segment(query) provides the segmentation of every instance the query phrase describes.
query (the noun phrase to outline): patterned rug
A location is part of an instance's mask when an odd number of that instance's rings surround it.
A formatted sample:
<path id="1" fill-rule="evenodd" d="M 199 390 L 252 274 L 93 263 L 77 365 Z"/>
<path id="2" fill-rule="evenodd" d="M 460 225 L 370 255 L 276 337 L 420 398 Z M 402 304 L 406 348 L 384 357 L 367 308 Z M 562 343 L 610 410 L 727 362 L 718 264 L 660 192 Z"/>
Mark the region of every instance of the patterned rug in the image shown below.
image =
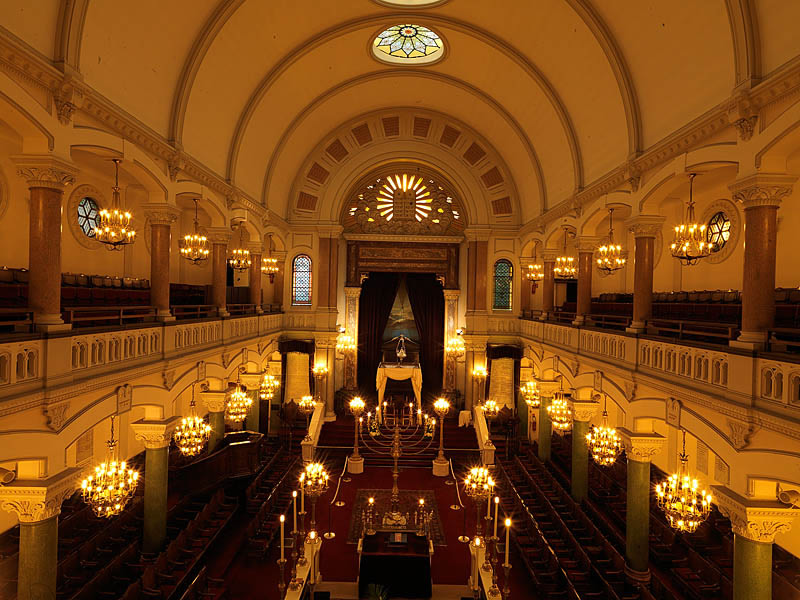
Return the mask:
<path id="1" fill-rule="evenodd" d="M 408 513 L 407 529 L 414 529 L 414 513 L 421 497 L 425 500 L 426 509 L 433 512 L 430 525 L 433 543 L 437 546 L 447 546 L 439 514 L 435 493 L 430 490 L 401 490 L 399 494 L 399 505 L 401 514 Z M 391 489 L 362 489 L 357 491 L 348 531 L 348 544 L 357 544 L 359 540 L 361 531 L 361 516 L 371 496 L 375 499 L 375 529 L 382 529 L 381 524 L 384 513 L 390 510 L 391 504 Z"/>

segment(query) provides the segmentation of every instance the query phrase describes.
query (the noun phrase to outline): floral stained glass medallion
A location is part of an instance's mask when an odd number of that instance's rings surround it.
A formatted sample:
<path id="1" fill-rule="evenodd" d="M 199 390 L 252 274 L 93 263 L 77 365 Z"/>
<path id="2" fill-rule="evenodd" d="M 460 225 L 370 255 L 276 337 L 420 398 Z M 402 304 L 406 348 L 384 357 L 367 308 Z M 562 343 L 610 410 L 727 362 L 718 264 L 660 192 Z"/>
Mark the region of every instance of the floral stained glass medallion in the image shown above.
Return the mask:
<path id="1" fill-rule="evenodd" d="M 77 208 L 78 224 L 84 234 L 88 237 L 94 238 L 95 234 L 95 229 L 98 225 L 99 208 L 95 200 L 89 197 L 85 197 L 80 200 Z"/>
<path id="2" fill-rule="evenodd" d="M 718 252 L 724 247 L 731 235 L 731 222 L 725 213 L 720 211 L 713 215 L 708 224 L 706 232 L 707 242 L 713 245 L 713 251 Z"/>
<path id="3" fill-rule="evenodd" d="M 414 60 L 425 58 L 440 52 L 443 46 L 441 38 L 434 32 L 428 28 L 420 25 L 403 24 L 390 27 L 378 35 L 374 42 L 375 51 L 394 58 Z"/>

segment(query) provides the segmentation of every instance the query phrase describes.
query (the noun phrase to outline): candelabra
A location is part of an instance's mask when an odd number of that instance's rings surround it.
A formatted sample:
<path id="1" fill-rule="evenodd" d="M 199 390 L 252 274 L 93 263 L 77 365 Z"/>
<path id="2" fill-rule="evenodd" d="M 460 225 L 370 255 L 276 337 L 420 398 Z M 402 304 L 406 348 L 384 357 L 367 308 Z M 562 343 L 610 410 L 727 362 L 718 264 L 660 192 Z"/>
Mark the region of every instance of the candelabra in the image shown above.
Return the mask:
<path id="1" fill-rule="evenodd" d="M 491 439 L 491 425 L 495 418 L 499 415 L 500 407 L 498 403 L 494 400 L 487 400 L 483 403 L 482 408 L 487 424 L 487 431 L 489 439 Z"/>
<path id="2" fill-rule="evenodd" d="M 682 451 L 679 455 L 680 463 L 680 470 L 655 487 L 656 499 L 658 505 L 664 512 L 672 528 L 683 532 L 694 533 L 702 522 L 706 520 L 711 511 L 712 496 L 704 490 L 699 490 L 698 481 L 690 476 L 688 468 L 688 456 L 685 450 L 685 440 L 686 434 L 683 430 Z"/>
<path id="3" fill-rule="evenodd" d="M 312 540 L 318 540 L 316 533 L 316 513 L 315 511 L 317 499 L 327 491 L 329 483 L 329 477 L 322 464 L 317 462 L 306 465 L 304 474 L 305 478 L 304 485 L 305 493 L 311 500 L 312 506 L 310 530 L 309 534 Z M 312 532 L 315 535 L 311 536 Z"/>
<path id="4" fill-rule="evenodd" d="M 366 517 L 366 535 L 375 535 L 376 531 L 374 527 L 374 497 L 369 497 L 368 502 Z"/>
<path id="5" fill-rule="evenodd" d="M 426 521 L 425 502 L 424 498 L 420 498 L 418 502 L 417 508 L 415 512 L 415 523 L 417 530 L 416 535 L 423 538 L 426 534 Z"/>
<path id="6" fill-rule="evenodd" d="M 448 463 L 445 457 L 444 452 L 443 438 L 444 434 L 444 420 L 450 408 L 450 403 L 444 398 L 438 398 L 433 405 L 434 410 L 439 417 L 440 425 L 439 448 L 438 455 L 433 464 L 434 475 L 439 476 L 447 476 L 449 473 Z"/>
<path id="7" fill-rule="evenodd" d="M 471 469 L 464 482 L 465 493 L 475 502 L 476 510 L 476 538 L 482 538 L 482 531 L 480 513 L 480 505 L 492 495 L 495 483 L 487 468 L 483 467 L 475 467 Z"/>
<path id="8" fill-rule="evenodd" d="M 365 408 L 365 403 L 361 398 L 357 396 L 350 401 L 349 406 L 350 411 L 354 418 L 354 450 L 349 462 L 353 462 L 360 463 L 364 460 L 359 456 L 359 443 L 358 445 L 359 432 L 360 418 Z"/>
<path id="9" fill-rule="evenodd" d="M 487 371 L 485 367 L 475 367 L 472 372 L 473 380 L 477 385 L 479 394 L 478 392 L 477 404 L 483 404 L 484 389 L 484 385 L 488 375 Z"/>
<path id="10" fill-rule="evenodd" d="M 538 408 L 540 405 L 540 395 L 537 384 L 535 380 L 530 380 L 520 387 L 520 391 L 527 405 L 532 408 Z"/>
<path id="11" fill-rule="evenodd" d="M 306 434 L 303 441 L 307 442 L 312 441 L 310 434 L 310 415 L 315 411 L 316 404 L 312 396 L 303 396 L 298 404 L 298 409 L 306 418 Z"/>
<path id="12" fill-rule="evenodd" d="M 322 396 L 321 392 L 323 388 L 323 381 L 327 376 L 329 371 L 327 366 L 323 364 L 316 364 L 312 369 L 315 383 L 314 390 L 314 398 L 316 402 L 322 402 Z"/>

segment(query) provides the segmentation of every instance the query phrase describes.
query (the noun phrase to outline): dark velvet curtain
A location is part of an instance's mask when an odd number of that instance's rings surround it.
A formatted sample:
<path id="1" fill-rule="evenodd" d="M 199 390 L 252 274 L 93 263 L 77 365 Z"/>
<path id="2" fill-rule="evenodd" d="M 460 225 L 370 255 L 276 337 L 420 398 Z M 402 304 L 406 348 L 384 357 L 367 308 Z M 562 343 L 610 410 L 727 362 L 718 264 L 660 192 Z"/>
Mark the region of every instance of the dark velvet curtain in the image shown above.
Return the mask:
<path id="1" fill-rule="evenodd" d="M 357 375 L 358 385 L 362 393 L 375 394 L 375 380 L 378 365 L 381 359 L 381 345 L 383 333 L 386 327 L 398 287 L 399 277 L 397 273 L 386 273 L 376 272 L 369 275 L 362 285 L 359 301 L 358 358 L 358 370 Z"/>
<path id="2" fill-rule="evenodd" d="M 442 286 L 437 280 L 434 274 L 426 274 L 408 273 L 406 280 L 408 294 L 416 325 L 420 335 L 420 361 L 423 379 L 423 389 L 430 394 L 438 394 L 442 388 L 444 343 L 444 299 Z"/>

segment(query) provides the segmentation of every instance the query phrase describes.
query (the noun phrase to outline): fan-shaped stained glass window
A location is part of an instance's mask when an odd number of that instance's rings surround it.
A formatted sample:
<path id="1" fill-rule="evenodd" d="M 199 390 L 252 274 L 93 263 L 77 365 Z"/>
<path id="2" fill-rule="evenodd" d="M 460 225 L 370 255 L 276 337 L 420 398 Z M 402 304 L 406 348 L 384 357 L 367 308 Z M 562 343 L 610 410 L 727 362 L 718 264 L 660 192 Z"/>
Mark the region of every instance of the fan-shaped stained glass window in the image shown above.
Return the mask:
<path id="1" fill-rule="evenodd" d="M 715 253 L 724 247 L 731 235 L 731 222 L 725 213 L 721 211 L 713 215 L 708 224 L 706 232 L 707 242 L 713 244 Z"/>
<path id="2" fill-rule="evenodd" d="M 420 62 L 427 63 L 439 58 L 444 44 L 440 36 L 427 27 L 413 24 L 403 24 L 390 27 L 379 34 L 374 41 L 373 50 L 378 58 L 392 62 Z"/>
<path id="3" fill-rule="evenodd" d="M 89 197 L 85 197 L 80 200 L 77 209 L 79 226 L 84 234 L 88 237 L 95 238 L 95 229 L 98 224 L 99 209 L 95 200 Z"/>
<path id="4" fill-rule="evenodd" d="M 312 263 L 310 258 L 306 255 L 301 254 L 295 257 L 292 263 L 292 305 L 311 305 L 312 283 Z"/>
<path id="5" fill-rule="evenodd" d="M 512 306 L 512 294 L 513 266 L 510 261 L 503 259 L 496 262 L 494 266 L 494 294 L 493 309 L 498 310 L 511 310 Z"/>

